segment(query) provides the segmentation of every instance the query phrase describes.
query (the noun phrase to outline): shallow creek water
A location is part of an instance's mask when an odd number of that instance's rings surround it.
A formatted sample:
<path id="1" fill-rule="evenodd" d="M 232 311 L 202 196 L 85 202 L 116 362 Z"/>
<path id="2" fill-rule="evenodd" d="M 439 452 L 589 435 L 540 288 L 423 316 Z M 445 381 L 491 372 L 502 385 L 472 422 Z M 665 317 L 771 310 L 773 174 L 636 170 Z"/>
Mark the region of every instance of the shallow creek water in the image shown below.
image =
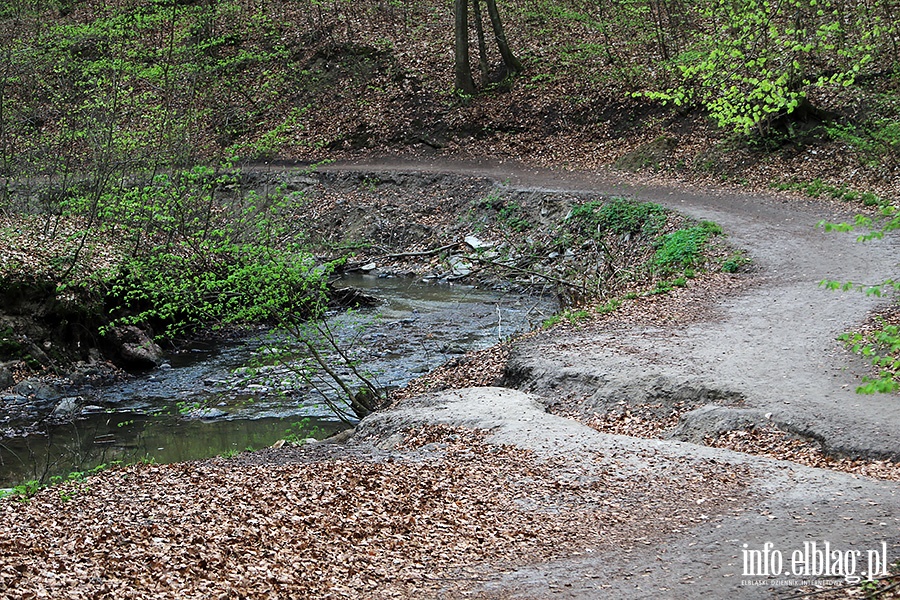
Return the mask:
<path id="1" fill-rule="evenodd" d="M 257 359 L 270 340 L 261 333 L 214 346 L 198 343 L 170 356 L 163 368 L 113 384 L 66 390 L 66 395 L 77 399 L 78 411 L 65 422 L 46 427 L 46 433 L 0 439 L 0 489 L 31 479 L 42 479 L 88 469 L 115 461 L 153 460 L 159 462 L 191 460 L 271 445 L 289 433 L 301 437 L 323 438 L 347 427 L 324 407 L 312 388 L 278 376 L 250 383 L 238 374 Z M 377 307 L 332 316 L 336 337 L 357 349 L 367 371 L 374 373 L 379 386 L 397 387 L 467 351 L 484 348 L 510 336 L 530 329 L 557 310 L 555 302 L 547 298 L 508 294 L 461 285 L 427 283 L 413 278 L 362 276 L 347 277 L 341 284 L 355 287 L 381 300 Z"/>

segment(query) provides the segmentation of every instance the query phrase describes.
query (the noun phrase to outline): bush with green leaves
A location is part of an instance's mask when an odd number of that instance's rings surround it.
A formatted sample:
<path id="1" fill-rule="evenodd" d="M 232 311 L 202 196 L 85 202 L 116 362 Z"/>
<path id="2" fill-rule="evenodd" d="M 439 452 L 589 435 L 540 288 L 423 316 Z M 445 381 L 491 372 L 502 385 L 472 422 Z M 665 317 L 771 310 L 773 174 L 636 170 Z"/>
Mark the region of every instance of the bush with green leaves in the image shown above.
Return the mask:
<path id="1" fill-rule="evenodd" d="M 703 248 L 710 236 L 721 233 L 719 226 L 711 222 L 704 222 L 699 225 L 684 229 L 680 229 L 665 235 L 657 242 L 656 249 L 652 262 L 654 269 L 661 274 L 671 273 L 698 266 L 704 259 Z"/>
<path id="2" fill-rule="evenodd" d="M 585 237 L 598 237 L 608 232 L 620 235 L 626 234 L 651 236 L 658 232 L 666 221 L 666 211 L 662 206 L 649 202 L 638 202 L 622 198 L 613 198 L 607 201 L 589 201 L 573 207 L 568 218 L 568 224 L 571 230 Z"/>
<path id="3" fill-rule="evenodd" d="M 324 316 L 329 303 L 328 282 L 339 262 L 319 263 L 307 248 L 302 230 L 298 230 L 296 212 L 303 198 L 280 189 L 264 194 L 240 189 L 239 173 L 197 167 L 157 178 L 149 185 L 133 188 L 103 203 L 101 226 L 116 228 L 130 241 L 131 253 L 101 283 L 109 285 L 109 297 L 116 300 L 109 329 L 125 323 L 153 327 L 161 338 L 171 338 L 200 329 L 229 324 L 266 323 L 272 330 L 272 341 L 265 356 L 320 392 L 325 406 L 347 423 L 365 416 L 383 405 L 384 392 L 333 335 Z M 228 195 L 220 191 L 223 187 L 233 190 Z"/>
<path id="4" fill-rule="evenodd" d="M 726 273 L 735 273 L 739 271 L 747 265 L 748 265 L 753 261 L 742 251 L 737 251 L 730 254 L 722 263 L 721 270 Z"/>
<path id="5" fill-rule="evenodd" d="M 710 27 L 698 31 L 691 44 L 670 63 L 680 81 L 677 86 L 664 91 L 648 92 L 644 95 L 679 105 L 703 105 L 720 126 L 740 132 L 766 136 L 773 118 L 789 114 L 805 105 L 810 90 L 816 88 L 842 88 L 850 85 L 876 63 L 876 56 L 890 56 L 889 46 L 899 27 L 884 7 L 886 0 L 876 0 L 874 8 L 867 3 L 847 3 L 842 0 L 789 0 L 785 2 L 766 0 L 711 0 L 697 5 L 698 17 Z"/>
<path id="6" fill-rule="evenodd" d="M 900 327 L 883 319 L 878 319 L 878 326 L 866 332 L 848 332 L 839 337 L 851 350 L 864 356 L 870 360 L 877 371 L 876 375 L 863 378 L 863 384 L 857 388 L 857 392 L 865 394 L 894 392 L 900 388 Z M 853 223 L 832 223 L 823 221 L 818 224 L 827 231 L 851 232 L 858 229 L 866 231 L 856 239 L 860 242 L 883 238 L 885 234 L 900 229 L 900 208 L 888 206 L 881 209 L 879 221 L 867 215 L 857 215 Z M 888 293 L 900 291 L 900 280 L 889 279 L 876 284 L 857 284 L 851 281 L 843 282 L 825 279 L 819 284 L 831 290 L 854 291 L 880 297 Z"/>
<path id="7" fill-rule="evenodd" d="M 287 213 L 297 199 L 279 192 L 260 195 L 251 190 L 227 197 L 220 190 L 225 186 L 237 186 L 237 173 L 200 166 L 154 177 L 150 183 L 106 192 L 93 204 L 75 199 L 64 207 L 74 219 L 92 211 L 97 215 L 86 236 L 108 230 L 126 244 L 120 263 L 95 275 L 98 287 L 107 287 L 107 297 L 115 301 L 111 326 L 123 324 L 152 325 L 163 337 L 172 337 L 205 326 L 234 323 L 274 322 L 288 314 L 302 318 L 319 316 L 326 304 L 325 289 L 333 264 L 319 265 L 303 244 L 302 232 L 295 230 Z"/>
<path id="8" fill-rule="evenodd" d="M 869 359 L 878 372 L 874 377 L 867 376 L 863 378 L 863 385 L 857 387 L 857 392 L 862 394 L 883 393 L 889 393 L 900 389 L 900 327 L 888 323 L 883 319 L 879 319 L 877 327 L 871 331 L 865 332 L 848 332 L 841 335 L 838 339 L 846 344 L 851 351 L 859 354 Z"/>

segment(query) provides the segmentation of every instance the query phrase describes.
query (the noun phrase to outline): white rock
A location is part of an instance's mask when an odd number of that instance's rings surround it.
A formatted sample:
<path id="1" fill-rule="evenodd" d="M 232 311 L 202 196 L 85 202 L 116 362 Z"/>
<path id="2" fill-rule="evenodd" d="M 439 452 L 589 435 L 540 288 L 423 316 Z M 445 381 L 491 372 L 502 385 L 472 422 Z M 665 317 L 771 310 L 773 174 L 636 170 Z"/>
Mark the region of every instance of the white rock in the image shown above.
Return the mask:
<path id="1" fill-rule="evenodd" d="M 62 399 L 52 411 L 52 416 L 58 418 L 67 418 L 73 416 L 78 412 L 80 403 L 82 399 L 79 397 L 67 397 Z"/>
<path id="2" fill-rule="evenodd" d="M 455 255 L 449 257 L 447 261 L 451 269 L 454 276 L 462 277 L 471 273 L 473 267 L 471 263 L 460 256 Z"/>
<path id="3" fill-rule="evenodd" d="M 481 240 L 477 237 L 473 235 L 469 235 L 464 238 L 464 242 L 468 245 L 475 250 L 491 248 L 495 245 L 491 242 L 486 242 Z"/>

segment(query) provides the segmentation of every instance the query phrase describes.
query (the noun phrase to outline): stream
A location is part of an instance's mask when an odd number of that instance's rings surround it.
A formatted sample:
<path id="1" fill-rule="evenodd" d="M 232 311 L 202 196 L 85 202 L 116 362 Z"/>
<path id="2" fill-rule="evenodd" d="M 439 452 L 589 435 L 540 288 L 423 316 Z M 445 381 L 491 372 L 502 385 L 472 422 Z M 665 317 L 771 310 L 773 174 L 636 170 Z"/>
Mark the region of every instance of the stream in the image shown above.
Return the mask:
<path id="1" fill-rule="evenodd" d="M 0 438 L 0 489 L 33 479 L 42 481 L 118 461 L 127 463 L 145 459 L 163 463 L 205 458 L 266 447 L 287 436 L 322 439 L 348 427 L 328 410 L 315 388 L 289 370 L 275 365 L 265 366 L 265 354 L 273 339 L 264 330 L 236 340 L 194 344 L 168 356 L 168 363 L 149 373 L 102 385 L 69 388 L 63 393 L 74 409 L 67 417 L 43 428 L 43 433 Z M 358 275 L 345 277 L 340 283 L 379 298 L 378 306 L 332 315 L 329 322 L 342 347 L 353 350 L 380 387 L 397 388 L 468 351 L 486 348 L 506 338 L 532 329 L 557 310 L 556 301 L 547 297 L 511 294 L 446 283 L 429 283 L 410 278 Z M 0 423 L 16 425 L 15 403 L 4 402 L 0 411 Z M 44 419 L 56 404 L 41 407 L 37 403 L 28 410 L 42 409 Z M 246 373 L 265 374 L 251 380 Z M 34 421 L 34 412 L 25 412 Z"/>

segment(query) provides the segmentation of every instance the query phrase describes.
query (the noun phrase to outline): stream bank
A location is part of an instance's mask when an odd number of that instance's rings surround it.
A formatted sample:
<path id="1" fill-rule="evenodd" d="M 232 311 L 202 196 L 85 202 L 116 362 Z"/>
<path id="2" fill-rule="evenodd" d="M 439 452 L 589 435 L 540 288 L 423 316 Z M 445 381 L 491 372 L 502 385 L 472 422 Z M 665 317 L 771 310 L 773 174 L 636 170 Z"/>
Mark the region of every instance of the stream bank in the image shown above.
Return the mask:
<path id="1" fill-rule="evenodd" d="M 355 323 L 340 342 L 367 350 L 359 358 L 384 389 L 392 389 L 457 357 L 531 329 L 556 313 L 560 305 L 576 305 L 621 294 L 644 292 L 654 281 L 663 286 L 649 293 L 663 293 L 707 268 L 719 269 L 729 250 L 714 223 L 699 225 L 661 207 L 579 190 L 549 190 L 536 186 L 518 186 L 469 174 L 404 172 L 397 170 L 359 172 L 262 167 L 238 173 L 220 192 L 226 197 L 276 198 L 285 203 L 285 220 L 302 225 L 317 264 L 341 263 L 342 284 L 394 298 L 379 308 L 382 315 L 369 324 Z M 157 456 L 164 461 L 197 457 L 168 450 L 176 445 L 164 437 L 154 442 L 154 429 L 170 430 L 186 419 L 208 424 L 210 440 L 222 436 L 211 424 L 245 419 L 258 422 L 261 438 L 245 432 L 225 447 L 220 443 L 196 452 L 203 456 L 257 446 L 287 435 L 277 420 L 307 424 L 292 435 L 306 438 L 314 428 L 323 434 L 335 430 L 324 409 L 306 400 L 318 392 L 300 378 L 267 365 L 264 379 L 244 386 L 222 373 L 252 367 L 243 361 L 267 343 L 260 336 L 214 348 L 186 345 L 179 354 L 166 356 L 145 331 L 129 326 L 132 336 L 119 335 L 119 346 L 157 370 L 116 382 L 99 352 L 109 348 L 85 337 L 75 339 L 73 349 L 83 356 L 72 382 L 62 372 L 55 382 L 27 379 L 3 396 L 2 425 L 8 438 L 53 428 L 73 444 L 27 439 L 0 459 L 20 466 L 17 476 L 41 479 L 66 469 L 46 466 L 68 445 L 71 456 L 96 455 L 92 460 L 64 461 L 70 470 L 81 470 L 83 464 Z M 68 332 L 93 327 L 54 312 L 54 292 L 46 290 L 31 300 L 8 306 L 4 320 L 27 332 L 18 336 L 34 352 L 65 349 Z M 658 258 L 669 239 L 688 233 L 687 243 L 671 264 Z M 91 426 L 84 439 L 99 440 L 100 452 L 64 425 L 80 419 Z M 41 362 L 58 368 L 64 359 L 44 354 Z M 148 426 L 148 415 L 161 415 L 159 428 Z M 32 304 L 42 301 L 45 311 L 33 310 Z M 443 322 L 430 314 L 452 315 Z M 589 305 L 572 314 L 590 314 Z M 365 321 L 369 312 L 354 313 Z"/>
<path id="2" fill-rule="evenodd" d="M 838 276 L 882 276 L 894 269 L 895 248 L 879 244 L 862 250 L 846 237 L 822 235 L 811 226 L 823 216 L 823 205 L 799 206 L 774 198 L 654 188 L 621 189 L 617 191 L 680 206 L 700 218 L 714 218 L 741 244 L 751 249 L 759 270 L 755 284 L 721 296 L 695 298 L 704 309 L 690 319 L 583 323 L 530 338 L 516 348 L 515 363 L 532 371 L 536 394 L 488 386 L 417 396 L 366 420 L 346 446 L 319 445 L 276 449 L 192 463 L 134 467 L 102 473 L 84 487 L 44 490 L 29 503 L 1 504 L 6 565 L 28 565 L 0 571 L 18 589 L 70 590 L 73 580 L 86 594 L 116 586 L 167 595 L 187 590 L 262 597 L 280 593 L 307 596 L 442 598 L 469 595 L 488 598 L 741 598 L 766 600 L 807 590 L 783 574 L 758 576 L 741 563 L 743 552 L 775 548 L 786 556 L 812 542 L 862 554 L 877 550 L 891 564 L 900 556 L 900 508 L 897 484 L 681 441 L 606 434 L 546 411 L 548 403 L 590 393 L 591 382 L 612 382 L 593 401 L 617 387 L 617 376 L 647 369 L 648 376 L 620 394 L 674 390 L 652 385 L 663 368 L 695 390 L 731 390 L 726 399 L 757 407 L 766 402 L 794 411 L 788 418 L 816 418 L 820 427 L 836 427 L 856 409 L 854 428 L 877 444 L 889 445 L 893 398 L 859 399 L 849 390 L 857 367 L 833 340 L 834 332 L 857 323 L 877 302 L 857 296 L 828 294 L 814 285 L 824 270 Z M 515 185 L 604 189 L 612 184 L 593 174 L 538 173 L 505 166 L 496 176 Z M 51 572 L 40 549 L 66 547 L 75 531 L 92 536 L 92 546 L 57 556 Z M 841 576 L 815 581 L 817 598 L 845 598 Z M 408 170 L 469 170 L 469 165 L 406 165 Z M 109 568 L 132 574 L 129 579 L 103 579 Z M 168 551 L 166 564 L 156 563 L 161 542 Z M 835 393 L 846 405 L 829 412 Z M 860 411 L 854 402 L 881 402 Z M 822 366 L 837 367 L 823 378 Z"/>
<path id="3" fill-rule="evenodd" d="M 117 381 L 59 385 L 35 382 L 31 397 L 10 392 L 3 396 L 2 426 L 6 434 L 0 442 L 0 487 L 7 487 L 28 479 L 46 480 L 52 476 L 87 470 L 103 463 L 143 461 L 177 462 L 265 447 L 280 439 L 324 438 L 346 427 L 324 405 L 310 381 L 299 380 L 290 368 L 275 366 L 262 381 L 242 375 L 265 351 L 272 340 L 263 330 L 230 339 L 192 343 L 166 355 L 162 368 Z M 343 347 L 361 361 L 381 387 L 392 390 L 464 353 L 482 349 L 531 329 L 558 310 L 554 299 L 536 295 L 506 294 L 462 284 L 425 282 L 418 278 L 349 274 L 339 282 L 379 300 L 376 306 L 347 313 L 335 312 L 328 321 Z"/>

